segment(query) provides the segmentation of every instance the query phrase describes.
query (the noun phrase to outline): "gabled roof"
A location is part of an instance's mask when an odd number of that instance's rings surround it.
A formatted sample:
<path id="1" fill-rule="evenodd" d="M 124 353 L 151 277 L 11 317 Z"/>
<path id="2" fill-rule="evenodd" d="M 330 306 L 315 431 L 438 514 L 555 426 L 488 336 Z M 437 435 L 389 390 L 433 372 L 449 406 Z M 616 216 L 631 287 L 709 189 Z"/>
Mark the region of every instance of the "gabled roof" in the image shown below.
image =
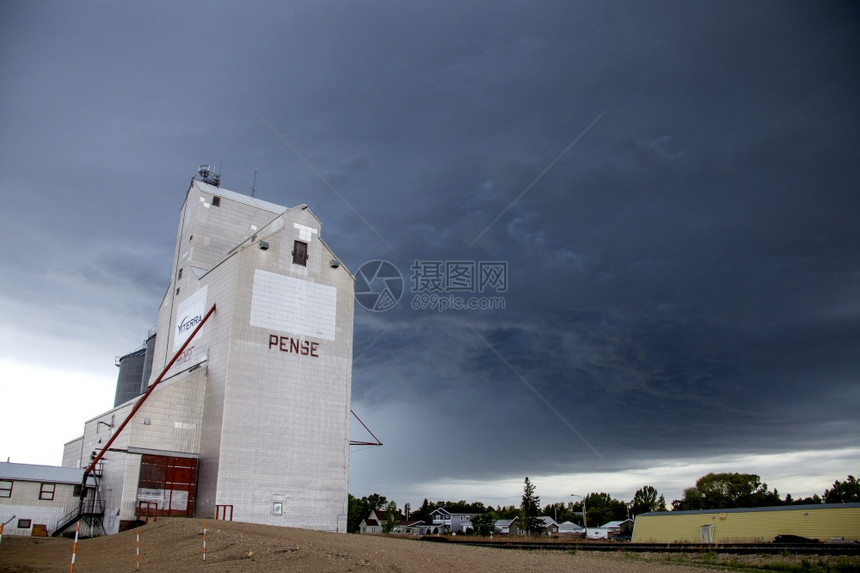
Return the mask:
<path id="1" fill-rule="evenodd" d="M 566 521 L 558 525 L 560 531 L 584 531 L 584 527 L 570 521 Z"/>
<path id="2" fill-rule="evenodd" d="M 244 204 L 274 213 L 281 214 L 289 209 L 283 206 L 228 190 L 228 189 L 211 185 L 202 181 L 195 180 L 193 183 L 199 190 Z"/>
<path id="3" fill-rule="evenodd" d="M 539 519 L 543 522 L 544 526 L 545 527 L 549 527 L 553 525 L 558 526 L 557 522 L 551 517 L 549 516 L 541 516 L 537 518 Z"/>
<path id="4" fill-rule="evenodd" d="M 54 483 L 81 484 L 83 479 L 83 469 L 71 468 L 56 466 L 50 466 L 4 462 L 0 462 L 0 479 L 10 480 Z"/>
<path id="5" fill-rule="evenodd" d="M 388 516 L 387 512 L 383 510 L 372 510 L 369 515 L 369 519 L 375 517 L 378 521 L 382 522 L 387 520 Z"/>
<path id="6" fill-rule="evenodd" d="M 512 518 L 510 519 L 502 519 L 496 520 L 494 526 L 497 527 L 503 527 L 507 526 L 508 527 L 514 523 L 518 519 L 516 518 Z"/>
<path id="7" fill-rule="evenodd" d="M 479 515 L 481 512 L 451 512 L 443 508 L 437 508 L 431 512 L 431 515 L 437 512 L 443 512 L 449 516 L 460 515 L 470 516 Z"/>
<path id="8" fill-rule="evenodd" d="M 633 520 L 629 519 L 624 520 L 619 520 L 611 521 L 606 523 L 601 526 L 603 528 L 620 528 L 623 524 L 628 523 L 633 523 Z"/>
<path id="9" fill-rule="evenodd" d="M 368 518 L 361 520 L 368 526 L 380 526 L 387 520 L 387 516 L 384 511 L 373 511 Z M 393 523 L 397 526 L 406 527 L 422 525 L 424 521 L 418 520 L 398 520 Z M 377 520 L 373 517 L 379 518 Z"/>

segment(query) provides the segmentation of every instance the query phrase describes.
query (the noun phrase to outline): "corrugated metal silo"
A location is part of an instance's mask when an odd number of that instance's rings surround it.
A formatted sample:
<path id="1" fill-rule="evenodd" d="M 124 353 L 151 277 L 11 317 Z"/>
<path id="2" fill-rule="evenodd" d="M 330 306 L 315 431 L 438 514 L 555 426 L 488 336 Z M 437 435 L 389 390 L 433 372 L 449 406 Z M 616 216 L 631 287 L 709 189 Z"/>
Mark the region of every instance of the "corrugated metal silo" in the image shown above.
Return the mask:
<path id="1" fill-rule="evenodd" d="M 145 393 L 148 388 L 149 379 L 151 375 L 153 359 L 155 347 L 156 333 L 152 332 L 148 337 L 145 344 L 145 358 L 142 376 L 140 383 L 140 394 Z"/>
<path id="2" fill-rule="evenodd" d="M 114 403 L 114 407 L 124 403 L 140 395 L 141 383 L 143 376 L 146 353 L 146 348 L 142 348 L 136 351 L 119 358 L 117 362 L 119 370 Z"/>

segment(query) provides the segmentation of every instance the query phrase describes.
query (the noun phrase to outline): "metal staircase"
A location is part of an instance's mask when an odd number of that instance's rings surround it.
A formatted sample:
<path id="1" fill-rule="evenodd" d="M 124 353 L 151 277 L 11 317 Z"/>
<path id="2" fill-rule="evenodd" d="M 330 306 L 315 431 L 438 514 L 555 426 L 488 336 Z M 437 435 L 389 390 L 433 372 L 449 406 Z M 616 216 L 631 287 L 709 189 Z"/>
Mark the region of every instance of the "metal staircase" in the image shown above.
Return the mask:
<path id="1" fill-rule="evenodd" d="M 93 528 L 98 527 L 102 527 L 102 520 L 105 510 L 105 501 L 94 499 L 86 499 L 80 507 L 73 510 L 63 517 L 58 523 L 57 527 L 52 534 L 55 538 L 78 521 L 82 520 L 88 525 Z"/>
<path id="2" fill-rule="evenodd" d="M 77 508 L 74 509 L 61 518 L 52 534 L 55 537 L 59 536 L 64 531 L 77 522 L 82 519 L 91 528 L 100 527 L 104 533 L 102 520 L 105 512 L 105 501 L 98 499 L 100 488 L 99 481 L 102 474 L 103 463 L 98 463 L 91 475 L 92 480 L 86 489 L 92 491 L 93 497 L 88 497 L 82 492 L 82 499 Z"/>

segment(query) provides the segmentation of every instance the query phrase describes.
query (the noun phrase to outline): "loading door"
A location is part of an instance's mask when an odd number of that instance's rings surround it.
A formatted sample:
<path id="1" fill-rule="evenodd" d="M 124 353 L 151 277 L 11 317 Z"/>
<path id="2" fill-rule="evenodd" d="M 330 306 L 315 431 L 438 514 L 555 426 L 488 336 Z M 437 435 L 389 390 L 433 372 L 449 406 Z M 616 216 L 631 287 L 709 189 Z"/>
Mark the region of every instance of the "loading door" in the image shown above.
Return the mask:
<path id="1" fill-rule="evenodd" d="M 144 454 L 141 458 L 141 465 L 137 499 L 139 511 L 142 505 L 157 506 L 157 516 L 188 517 L 193 517 L 196 494 L 197 460 L 192 458 L 173 457 Z"/>

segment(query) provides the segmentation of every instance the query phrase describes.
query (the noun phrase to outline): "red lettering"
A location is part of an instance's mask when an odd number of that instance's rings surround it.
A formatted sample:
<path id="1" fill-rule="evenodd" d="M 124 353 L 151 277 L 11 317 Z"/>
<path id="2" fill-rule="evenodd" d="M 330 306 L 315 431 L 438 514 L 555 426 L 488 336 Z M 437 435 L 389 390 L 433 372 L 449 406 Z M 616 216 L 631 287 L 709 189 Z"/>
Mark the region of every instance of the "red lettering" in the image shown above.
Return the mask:
<path id="1" fill-rule="evenodd" d="M 277 348 L 282 352 L 298 354 L 305 356 L 319 357 L 319 342 L 294 338 L 287 336 L 280 336 L 270 333 L 268 343 L 268 349 Z M 185 352 L 190 357 L 191 350 Z"/>

